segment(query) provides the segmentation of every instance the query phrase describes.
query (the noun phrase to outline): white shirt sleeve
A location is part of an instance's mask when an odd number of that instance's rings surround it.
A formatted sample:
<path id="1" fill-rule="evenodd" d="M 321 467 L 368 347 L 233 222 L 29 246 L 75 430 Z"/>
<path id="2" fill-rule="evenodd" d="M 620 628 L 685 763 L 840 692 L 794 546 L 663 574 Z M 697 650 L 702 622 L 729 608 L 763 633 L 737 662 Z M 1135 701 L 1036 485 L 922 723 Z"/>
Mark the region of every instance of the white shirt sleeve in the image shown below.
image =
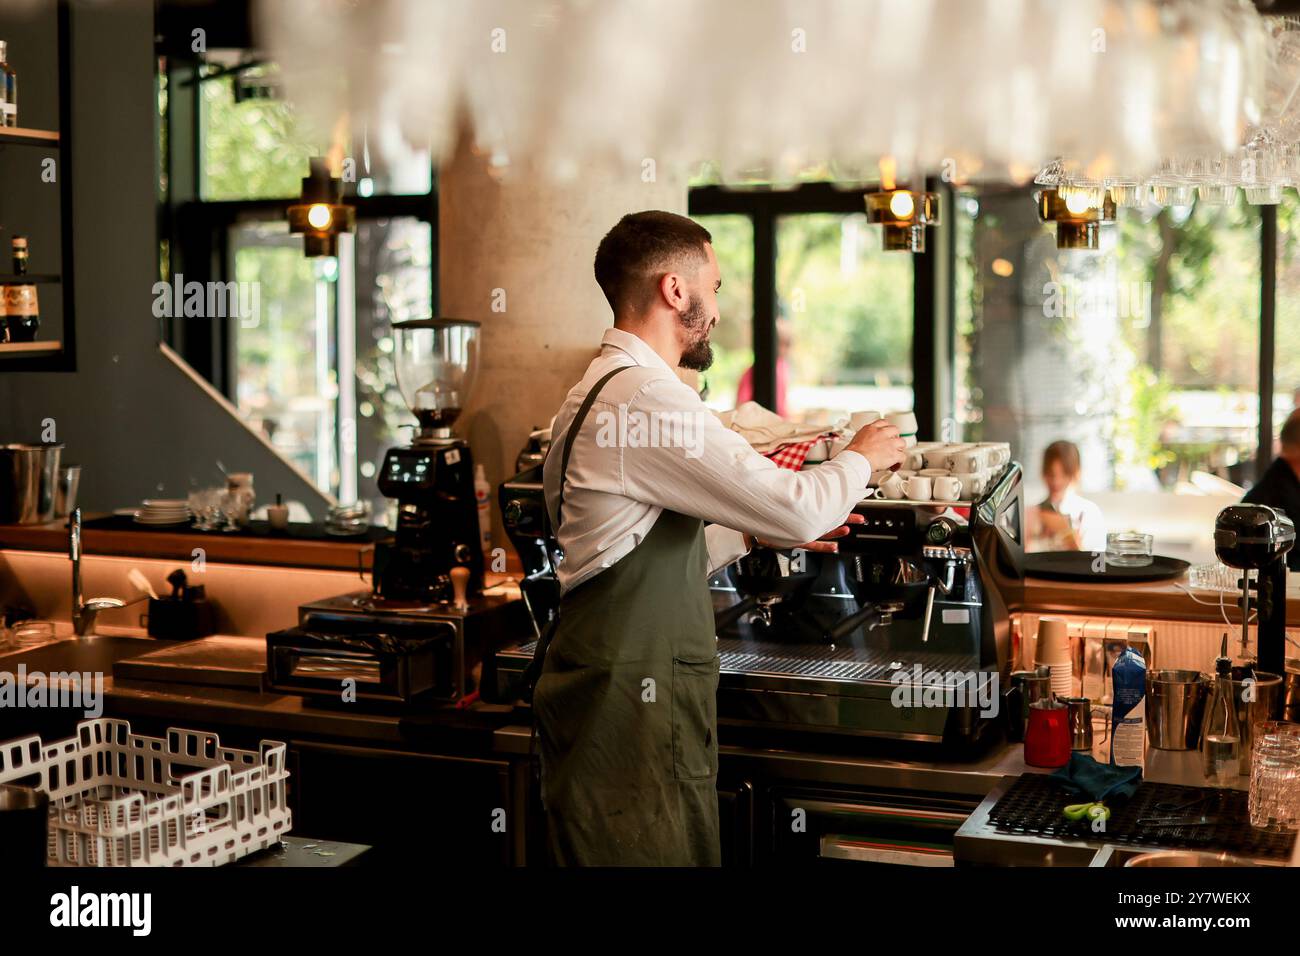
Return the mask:
<path id="1" fill-rule="evenodd" d="M 709 523 L 704 529 L 709 561 L 709 572 L 710 576 L 748 553 L 749 549 L 746 545 L 744 533 L 719 525 Z"/>
<path id="2" fill-rule="evenodd" d="M 1077 532 L 1080 550 L 1091 552 L 1099 552 L 1106 550 L 1106 530 L 1103 514 L 1099 506 L 1089 500 L 1081 499 Z"/>
<path id="3" fill-rule="evenodd" d="M 646 418 L 681 422 L 679 441 L 665 440 L 661 429 L 659 440 L 648 447 L 630 438 L 619 447 L 623 493 L 627 497 L 760 537 L 782 547 L 793 547 L 814 540 L 843 523 L 856 504 L 864 498 L 871 472 L 870 464 L 858 453 L 843 451 L 832 460 L 799 472 L 783 469 L 758 453 L 739 435 L 727 429 L 688 386 L 676 380 L 658 377 L 643 384 L 628 404 L 629 419 L 639 412 Z"/>

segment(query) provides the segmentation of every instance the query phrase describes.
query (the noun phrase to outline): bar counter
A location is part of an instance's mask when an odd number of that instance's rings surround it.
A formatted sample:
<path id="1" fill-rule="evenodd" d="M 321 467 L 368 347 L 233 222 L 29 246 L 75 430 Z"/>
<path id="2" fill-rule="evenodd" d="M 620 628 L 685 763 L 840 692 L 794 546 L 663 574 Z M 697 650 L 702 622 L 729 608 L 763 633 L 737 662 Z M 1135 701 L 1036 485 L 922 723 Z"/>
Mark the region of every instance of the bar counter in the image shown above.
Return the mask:
<path id="1" fill-rule="evenodd" d="M 83 531 L 83 547 L 86 554 L 168 559 L 187 554 L 201 543 L 209 561 L 352 571 L 370 569 L 375 533 L 366 539 L 328 539 L 298 531 L 286 535 L 177 532 L 139 529 L 99 530 L 92 525 L 104 514 L 87 516 L 88 527 Z M 1022 593 L 1006 595 L 1009 611 L 1046 614 L 1101 614 L 1137 619 L 1194 622 L 1220 622 L 1222 618 L 1216 593 L 1199 591 L 1194 599 L 1188 592 L 1185 578 L 1158 582 L 1098 585 L 1027 577 Z M 67 552 L 67 525 L 62 520 L 38 525 L 0 525 L 0 549 Z M 1288 580 L 1288 620 L 1300 622 L 1300 574 Z M 519 574 L 518 558 L 508 550 L 506 574 Z M 1236 598 L 1225 594 L 1224 603 L 1231 615 Z"/>

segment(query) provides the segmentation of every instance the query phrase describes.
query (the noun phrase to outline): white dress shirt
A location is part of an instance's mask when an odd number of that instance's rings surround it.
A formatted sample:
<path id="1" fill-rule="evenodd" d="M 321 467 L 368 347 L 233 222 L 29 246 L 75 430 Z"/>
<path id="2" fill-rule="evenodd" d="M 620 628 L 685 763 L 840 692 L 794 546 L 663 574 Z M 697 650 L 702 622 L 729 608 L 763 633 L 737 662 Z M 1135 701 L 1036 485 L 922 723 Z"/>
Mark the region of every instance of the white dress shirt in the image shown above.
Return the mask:
<path id="1" fill-rule="evenodd" d="M 632 551 L 650 531 L 663 508 L 711 522 L 705 529 L 711 573 L 745 554 L 744 532 L 786 548 L 812 541 L 843 523 L 854 506 L 864 497 L 871 473 L 870 463 L 857 452 L 843 451 L 832 460 L 799 472 L 781 468 L 753 450 L 743 437 L 724 427 L 698 396 L 642 338 L 613 327 L 605 332 L 600 353 L 566 397 L 552 425 L 552 450 L 543 466 L 546 503 L 564 556 L 557 574 L 563 591 L 594 576 Z M 574 441 L 565 488 L 562 523 L 556 525 L 561 463 L 568 427 L 589 390 L 608 372 L 620 366 L 636 366 L 614 376 L 602 389 Z M 637 429 L 637 422 L 649 425 L 651 430 Z"/>
<path id="2" fill-rule="evenodd" d="M 1105 551 L 1106 545 L 1106 531 L 1103 513 L 1098 505 L 1080 495 L 1071 487 L 1065 492 L 1060 503 L 1053 506 L 1047 498 L 1037 508 L 1037 513 L 1030 517 L 1035 527 L 1035 540 L 1033 550 L 1063 550 L 1066 545 L 1065 539 L 1048 534 L 1039 515 L 1044 511 L 1053 510 L 1067 518 L 1077 540 L 1079 550 L 1091 552 Z"/>

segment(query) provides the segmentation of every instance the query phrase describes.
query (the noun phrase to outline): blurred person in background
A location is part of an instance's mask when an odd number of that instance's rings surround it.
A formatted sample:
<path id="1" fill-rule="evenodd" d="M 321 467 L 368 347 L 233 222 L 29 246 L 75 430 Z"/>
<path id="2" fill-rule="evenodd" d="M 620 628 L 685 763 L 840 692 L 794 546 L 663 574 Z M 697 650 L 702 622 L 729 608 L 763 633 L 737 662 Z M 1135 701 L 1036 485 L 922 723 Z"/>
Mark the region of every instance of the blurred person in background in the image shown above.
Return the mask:
<path id="1" fill-rule="evenodd" d="M 779 318 L 776 324 L 778 351 L 776 362 L 775 383 L 775 408 L 771 410 L 783 418 L 787 415 L 787 395 L 790 373 L 788 357 L 792 342 L 792 329 L 788 319 Z M 753 379 L 754 369 L 752 364 L 742 375 L 738 385 L 736 403 L 737 408 L 746 401 L 754 400 L 754 390 Z"/>
<path id="2" fill-rule="evenodd" d="M 1077 488 L 1081 471 L 1081 459 L 1078 447 L 1072 442 L 1061 440 L 1050 444 L 1043 452 L 1042 477 L 1048 496 L 1038 505 L 1027 509 L 1026 517 L 1030 551 L 1061 551 L 1068 550 L 1105 551 L 1105 534 L 1103 514 L 1096 504 L 1078 494 Z"/>
<path id="3" fill-rule="evenodd" d="M 1273 506 L 1281 511 L 1300 527 L 1300 409 L 1295 409 L 1289 414 L 1280 431 L 1278 452 L 1277 456 L 1255 485 L 1250 488 L 1243 497 L 1243 502 Z M 1294 548 L 1288 554 L 1288 565 L 1291 570 L 1300 570 L 1300 549 Z"/>

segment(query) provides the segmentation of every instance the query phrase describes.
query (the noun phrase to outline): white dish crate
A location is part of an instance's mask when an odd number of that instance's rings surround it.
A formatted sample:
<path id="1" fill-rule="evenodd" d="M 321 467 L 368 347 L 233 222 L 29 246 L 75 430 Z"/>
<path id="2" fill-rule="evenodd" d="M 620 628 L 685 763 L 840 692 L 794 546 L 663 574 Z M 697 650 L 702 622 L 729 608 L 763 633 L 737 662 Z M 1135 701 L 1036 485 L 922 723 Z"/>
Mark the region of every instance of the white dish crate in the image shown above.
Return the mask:
<path id="1" fill-rule="evenodd" d="M 104 718 L 79 722 L 75 737 L 45 745 L 37 735 L 0 744 L 0 784 L 40 776 L 35 788 L 49 795 L 47 866 L 108 867 L 177 866 L 218 866 L 277 843 L 291 828 L 291 813 L 286 802 L 286 744 L 263 740 L 259 751 L 223 748 L 215 734 L 169 728 L 165 739 L 132 733 L 128 721 Z"/>

